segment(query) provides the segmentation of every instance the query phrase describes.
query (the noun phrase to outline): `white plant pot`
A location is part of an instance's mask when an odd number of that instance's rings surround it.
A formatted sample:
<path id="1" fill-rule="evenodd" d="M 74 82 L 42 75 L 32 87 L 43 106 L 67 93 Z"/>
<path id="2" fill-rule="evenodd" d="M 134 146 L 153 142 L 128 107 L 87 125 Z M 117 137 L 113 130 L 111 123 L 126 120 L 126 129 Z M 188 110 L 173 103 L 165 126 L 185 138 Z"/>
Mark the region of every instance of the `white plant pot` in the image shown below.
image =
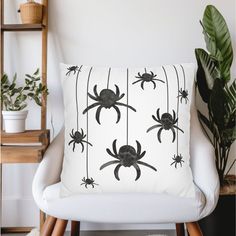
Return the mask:
<path id="1" fill-rule="evenodd" d="M 25 122 L 28 112 L 29 111 L 26 110 L 22 111 L 2 111 L 3 118 L 4 122 L 5 130 L 6 133 L 17 133 L 24 132 L 25 130 Z"/>

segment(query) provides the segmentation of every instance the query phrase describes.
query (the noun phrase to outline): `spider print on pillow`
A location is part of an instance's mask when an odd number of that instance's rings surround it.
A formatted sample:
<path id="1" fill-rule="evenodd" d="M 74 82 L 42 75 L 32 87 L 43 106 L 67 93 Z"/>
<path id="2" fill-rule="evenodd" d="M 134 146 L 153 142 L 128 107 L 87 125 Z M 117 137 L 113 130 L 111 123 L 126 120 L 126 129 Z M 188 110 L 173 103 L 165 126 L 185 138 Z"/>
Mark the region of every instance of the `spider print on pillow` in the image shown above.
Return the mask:
<path id="1" fill-rule="evenodd" d="M 131 84 L 137 84 L 135 83 L 141 82 L 141 87 L 144 91 L 144 83 L 149 83 L 150 81 L 153 85 L 153 89 L 157 88 L 156 87 L 156 85 L 155 81 L 158 81 L 163 83 L 165 82 L 161 80 L 156 78 L 157 74 L 156 76 L 151 70 L 150 73 L 147 73 L 146 67 L 145 69 L 145 74 L 144 72 L 141 76 L 140 72 L 138 72 L 138 76 L 136 76 L 134 77 L 139 79 Z"/>
<path id="2" fill-rule="evenodd" d="M 93 145 L 89 142 L 84 140 L 86 138 L 86 134 L 84 134 L 84 132 L 82 128 L 81 127 L 81 131 L 79 131 L 79 119 L 78 102 L 78 86 L 79 74 L 81 71 L 82 66 L 78 67 L 79 66 L 71 66 L 67 68 L 68 72 L 67 70 L 66 76 L 70 76 L 70 75 L 72 72 L 74 76 L 76 74 L 75 90 L 76 110 L 76 123 L 77 127 L 75 133 L 73 128 L 70 134 L 69 134 L 72 139 L 68 144 L 70 146 L 72 143 L 73 145 L 73 153 L 75 150 L 75 146 L 76 144 L 80 144 L 82 148 L 82 153 L 84 150 L 84 143 L 88 143 L 91 147 Z"/>
<path id="3" fill-rule="evenodd" d="M 177 98 L 180 98 L 180 102 L 182 103 L 182 100 L 185 100 L 185 103 L 186 105 L 189 100 L 188 97 L 188 90 L 186 88 L 186 82 L 185 73 L 184 69 L 182 65 L 180 65 L 183 73 L 184 85 L 184 89 L 180 88 L 182 89 L 178 90 L 179 92 L 179 96 L 178 94 Z"/>
<path id="4" fill-rule="evenodd" d="M 176 169 L 177 169 L 177 168 L 179 164 L 181 168 L 182 167 L 182 163 L 184 163 L 183 157 L 182 154 L 179 153 L 179 133 L 177 129 L 177 134 L 176 151 L 176 155 L 175 153 L 173 159 L 172 157 L 173 162 L 170 164 L 171 166 L 174 165 Z M 179 89 L 179 76 L 178 71 L 176 67 L 177 66 L 173 66 L 176 74 L 177 82 L 177 92 L 181 91 Z M 179 100 L 182 101 L 181 99 L 180 100 L 178 95 L 177 98 L 177 116 L 179 112 Z M 180 65 L 182 69 L 182 70 L 184 74 L 184 69 L 182 65 Z M 185 87 L 185 75 L 184 77 L 184 89 Z M 176 124 L 178 128 L 178 121 L 177 119 L 177 124 Z"/>
<path id="5" fill-rule="evenodd" d="M 117 153 L 116 141 L 118 140 L 114 140 L 113 143 L 113 154 L 110 149 L 107 148 L 106 150 L 108 154 L 116 159 L 117 160 L 110 161 L 104 164 L 100 167 L 100 171 L 101 170 L 106 167 L 114 164 L 118 164 L 117 165 L 114 170 L 114 173 L 115 177 L 118 181 L 120 180 L 119 175 L 119 171 L 120 167 L 129 167 L 133 166 L 135 168 L 137 176 L 136 177 L 135 181 L 136 181 L 140 178 L 141 174 L 141 170 L 139 166 L 140 165 L 142 165 L 150 168 L 154 170 L 155 171 L 157 171 L 157 169 L 149 164 L 142 161 L 140 161 L 144 156 L 146 153 L 146 151 L 141 152 L 141 145 L 136 139 L 137 146 L 137 150 L 133 147 L 129 145 L 124 145 L 120 147 L 118 152 Z"/>
<path id="6" fill-rule="evenodd" d="M 189 166 L 190 160 L 189 141 L 191 136 L 190 122 L 191 116 L 192 92 L 194 77 L 194 65 L 183 64 L 154 67 L 130 68 L 118 68 L 71 65 L 61 65 L 62 84 L 64 100 L 65 133 L 64 142 L 65 147 L 63 169 L 61 175 L 62 183 L 61 196 L 68 196 L 72 194 L 117 193 L 132 193 L 136 192 L 151 193 L 164 193 L 185 196 L 194 197 L 194 189 L 188 189 L 192 182 L 191 170 Z"/>
<path id="7" fill-rule="evenodd" d="M 181 130 L 179 131 L 184 132 L 183 130 L 179 128 L 176 124 L 178 120 L 178 118 L 176 118 L 176 114 L 174 110 L 173 111 L 173 115 L 167 112 L 168 113 L 163 113 L 160 118 L 159 110 L 160 112 L 160 108 L 158 108 L 156 113 L 157 117 L 156 118 L 153 114 L 152 117 L 158 124 L 156 125 L 151 126 L 153 127 L 148 128 L 147 132 L 151 131 L 153 129 L 157 128 L 161 127 L 160 128 L 157 134 L 158 141 L 161 143 L 161 134 L 163 130 L 171 130 L 173 134 L 173 137 L 172 142 L 174 142 L 176 138 L 176 133 L 175 129 L 177 130 Z"/>
<path id="8" fill-rule="evenodd" d="M 141 170 L 139 165 L 142 165 L 150 168 L 155 171 L 157 171 L 157 169 L 151 165 L 145 162 L 139 160 L 141 159 L 145 156 L 146 152 L 146 151 L 141 152 L 141 144 L 136 140 L 137 147 L 137 151 L 133 146 L 129 145 L 129 127 L 128 129 L 129 121 L 129 115 L 128 117 L 129 111 L 128 99 L 129 93 L 128 85 L 129 73 L 127 69 L 127 100 L 126 105 L 127 109 L 126 130 L 126 145 L 124 145 L 120 147 L 118 153 L 117 150 L 116 144 L 117 140 L 116 139 L 114 140 L 112 145 L 113 149 L 113 153 L 110 149 L 107 148 L 106 150 L 108 154 L 116 159 L 111 161 L 107 162 L 100 167 L 100 171 L 101 170 L 111 165 L 116 164 L 117 164 L 114 170 L 114 175 L 117 180 L 120 181 L 119 172 L 119 171 L 122 166 L 125 167 L 134 167 L 136 171 L 136 176 L 135 181 L 136 181 L 140 178 L 141 174 Z"/>
<path id="9" fill-rule="evenodd" d="M 116 91 L 115 93 L 113 90 L 109 89 L 109 82 L 111 69 L 110 67 L 108 74 L 107 88 L 106 89 L 102 89 L 98 95 L 97 89 L 97 85 L 95 85 L 93 89 L 94 95 L 91 95 L 89 92 L 88 95 L 89 97 L 96 102 L 88 106 L 87 107 L 83 112 L 83 114 L 84 114 L 89 111 L 89 110 L 98 106 L 95 117 L 99 125 L 100 123 L 100 113 L 102 109 L 103 108 L 107 109 L 114 108 L 117 113 L 117 119 L 116 123 L 118 123 L 120 119 L 121 115 L 120 110 L 118 107 L 119 106 L 123 106 L 128 108 L 136 112 L 136 109 L 129 105 L 119 102 L 125 95 L 124 93 L 120 94 L 119 86 L 115 85 Z"/>
<path id="10" fill-rule="evenodd" d="M 174 142 L 176 138 L 176 131 L 180 130 L 183 134 L 184 132 L 184 131 L 178 127 L 178 113 L 176 118 L 176 112 L 173 110 L 172 109 L 173 114 L 172 116 L 169 112 L 169 92 L 168 79 L 166 71 L 164 67 L 162 65 L 162 68 L 164 72 L 166 80 L 167 98 L 167 112 L 163 113 L 160 118 L 160 108 L 157 109 L 156 116 L 152 115 L 153 120 L 157 122 L 159 124 L 154 125 L 147 129 L 147 133 L 152 130 L 156 128 L 161 128 L 158 130 L 157 137 L 159 142 L 161 143 L 161 134 L 163 130 L 171 130 L 173 135 L 172 143 L 173 142 Z"/>

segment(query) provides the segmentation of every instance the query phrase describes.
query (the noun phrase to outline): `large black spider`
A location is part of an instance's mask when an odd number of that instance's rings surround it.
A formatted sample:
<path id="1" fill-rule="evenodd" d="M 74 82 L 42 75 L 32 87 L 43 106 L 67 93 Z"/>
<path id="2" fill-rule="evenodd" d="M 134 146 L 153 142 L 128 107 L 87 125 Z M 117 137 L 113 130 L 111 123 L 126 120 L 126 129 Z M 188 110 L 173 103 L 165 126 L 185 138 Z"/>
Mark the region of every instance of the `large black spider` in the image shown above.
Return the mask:
<path id="1" fill-rule="evenodd" d="M 156 128 L 161 127 L 158 132 L 157 135 L 159 141 L 161 144 L 161 133 L 163 129 L 166 130 L 171 130 L 173 134 L 173 138 L 172 142 L 174 142 L 175 141 L 176 133 L 174 129 L 177 129 L 184 133 L 185 132 L 176 125 L 178 118 L 176 118 L 176 114 L 174 110 L 173 111 L 173 116 L 169 113 L 163 113 L 160 119 L 160 113 L 159 115 L 160 108 L 158 108 L 156 113 L 157 117 L 156 118 L 153 114 L 152 117 L 155 121 L 159 123 L 160 124 L 154 125 L 147 130 L 147 132 L 151 131 L 151 130 Z"/>
<path id="2" fill-rule="evenodd" d="M 179 155 L 174 155 L 174 158 L 171 158 L 175 161 L 171 163 L 171 165 L 175 164 L 175 168 L 177 168 L 177 165 L 180 164 L 182 168 L 182 163 L 184 163 L 183 159 L 182 161 L 183 158 L 181 154 L 177 154 Z"/>
<path id="3" fill-rule="evenodd" d="M 114 140 L 112 145 L 113 147 L 113 154 L 108 148 L 106 149 L 107 153 L 118 160 L 109 161 L 101 166 L 100 169 L 101 170 L 106 167 L 113 164 L 117 164 L 117 165 L 114 170 L 114 173 L 115 177 L 118 181 L 120 180 L 119 175 L 119 170 L 121 166 L 127 167 L 131 167 L 132 166 L 136 169 L 137 175 L 135 181 L 137 181 L 141 175 L 141 171 L 139 165 L 143 165 L 152 169 L 156 172 L 158 170 L 154 167 L 144 162 L 140 161 L 141 157 L 142 159 L 146 152 L 146 151 L 141 152 L 141 147 L 140 143 L 136 140 L 137 146 L 137 150 L 136 152 L 135 148 L 129 145 L 125 145 L 120 147 L 119 152 L 117 152 L 116 143 L 117 140 Z"/>
<path id="4" fill-rule="evenodd" d="M 82 182 L 81 185 L 85 185 L 86 188 L 89 188 L 86 186 L 91 185 L 93 189 L 94 187 L 94 185 L 99 185 L 95 183 L 94 184 L 95 180 L 92 178 L 85 178 L 85 176 L 82 180 L 83 184 Z"/>
<path id="5" fill-rule="evenodd" d="M 186 104 L 187 104 L 188 99 L 189 101 L 188 96 L 188 91 L 187 90 L 183 90 L 182 87 L 179 91 L 179 95 L 177 97 L 179 98 L 180 96 L 180 100 L 182 104 L 182 99 L 184 99 Z"/>
<path id="6" fill-rule="evenodd" d="M 72 133 L 71 131 L 70 136 L 72 139 L 68 144 L 69 146 L 72 142 L 73 144 L 73 151 L 74 153 L 75 145 L 76 144 L 81 144 L 82 148 L 82 151 L 81 152 L 85 151 L 84 150 L 84 144 L 82 143 L 86 143 L 90 145 L 91 147 L 92 145 L 92 144 L 88 142 L 85 140 L 84 140 L 86 136 L 84 133 L 83 129 L 81 129 L 81 132 L 77 131 L 76 130 L 74 134 L 74 129 L 72 129 Z"/>
<path id="7" fill-rule="evenodd" d="M 140 82 L 141 82 L 141 87 L 144 91 L 144 83 L 147 82 L 152 82 L 154 87 L 153 89 L 157 88 L 156 87 L 156 82 L 155 84 L 154 79 L 155 81 L 159 81 L 163 83 L 164 83 L 164 81 L 157 79 L 154 78 L 158 75 L 154 75 L 154 74 L 151 70 L 150 73 L 148 73 L 146 72 L 141 75 L 139 71 L 138 76 L 134 76 L 139 79 L 131 84 L 134 84 Z"/>
<path id="8" fill-rule="evenodd" d="M 136 112 L 136 109 L 129 105 L 122 103 L 118 102 L 119 100 L 123 98 L 125 94 L 124 93 L 120 95 L 120 93 L 119 89 L 117 85 L 115 85 L 116 89 L 116 93 L 113 91 L 109 89 L 105 89 L 101 90 L 100 94 L 98 95 L 97 89 L 97 85 L 95 85 L 93 89 L 94 93 L 95 96 L 94 96 L 89 93 L 88 94 L 89 97 L 97 102 L 87 107 L 83 112 L 84 115 L 89 110 L 97 106 L 98 106 L 96 113 L 96 119 L 99 124 L 100 124 L 100 113 L 102 108 L 110 109 L 112 107 L 116 110 L 117 114 L 117 119 L 116 123 L 118 123 L 120 119 L 121 115 L 119 108 L 116 106 L 124 106 L 129 108 Z"/>
<path id="9" fill-rule="evenodd" d="M 79 67 L 77 66 L 72 66 L 67 68 L 68 72 L 67 71 L 66 75 L 70 76 L 70 73 L 73 72 L 74 76 L 78 70 L 79 72 Z"/>

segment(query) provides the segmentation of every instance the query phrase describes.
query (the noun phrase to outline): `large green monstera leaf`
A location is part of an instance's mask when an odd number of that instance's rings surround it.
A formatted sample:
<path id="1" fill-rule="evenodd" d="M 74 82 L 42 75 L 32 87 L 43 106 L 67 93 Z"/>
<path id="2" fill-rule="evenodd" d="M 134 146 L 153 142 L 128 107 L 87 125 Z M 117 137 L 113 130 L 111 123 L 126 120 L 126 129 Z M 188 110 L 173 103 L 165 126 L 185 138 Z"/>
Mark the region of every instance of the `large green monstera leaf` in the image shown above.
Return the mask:
<path id="1" fill-rule="evenodd" d="M 204 14 L 203 21 L 202 20 L 203 31 L 205 38 L 207 49 L 210 53 L 213 58 L 219 62 L 218 67 L 221 74 L 221 78 L 227 83 L 230 79 L 230 68 L 232 64 L 233 58 L 233 51 L 231 42 L 230 35 L 228 28 L 223 16 L 220 13 L 214 6 L 210 5 L 206 7 Z"/>

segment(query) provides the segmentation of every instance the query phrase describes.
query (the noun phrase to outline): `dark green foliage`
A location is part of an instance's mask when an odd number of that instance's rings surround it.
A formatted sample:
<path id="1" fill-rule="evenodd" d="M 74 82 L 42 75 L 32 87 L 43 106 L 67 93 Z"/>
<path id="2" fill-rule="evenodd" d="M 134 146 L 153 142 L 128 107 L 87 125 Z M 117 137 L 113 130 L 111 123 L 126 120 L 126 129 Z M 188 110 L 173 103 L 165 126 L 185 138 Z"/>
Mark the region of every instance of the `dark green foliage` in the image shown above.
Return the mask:
<path id="1" fill-rule="evenodd" d="M 203 28 L 203 32 L 208 52 L 202 49 L 195 49 L 195 53 L 198 65 L 197 76 L 196 80 L 199 92 L 202 99 L 208 105 L 208 118 L 198 111 L 198 116 L 204 130 L 213 145 L 215 149 L 216 165 L 220 179 L 221 185 L 224 183 L 224 177 L 230 170 L 226 171 L 226 168 L 228 161 L 229 152 L 232 144 L 236 138 L 236 125 L 235 121 L 236 111 L 236 82 L 235 78 L 229 86 L 231 78 L 230 73 L 233 57 L 233 53 L 229 31 L 226 23 L 223 17 L 217 9 L 214 6 L 208 5 L 205 10 L 202 23 L 200 22 Z"/>
<path id="2" fill-rule="evenodd" d="M 17 87 L 16 83 L 17 75 L 15 74 L 11 83 L 6 73 L 3 75 L 1 81 L 1 101 L 5 110 L 10 111 L 18 111 L 23 110 L 27 105 L 26 100 L 28 99 L 26 98 L 33 99 L 37 105 L 41 106 L 42 95 L 45 93 L 48 94 L 48 90 L 47 90 L 46 86 L 42 86 L 42 84 L 38 82 L 40 79 L 39 73 L 39 69 L 37 69 L 34 73 L 33 75 L 26 74 L 25 82 L 24 86 L 20 87 Z"/>

